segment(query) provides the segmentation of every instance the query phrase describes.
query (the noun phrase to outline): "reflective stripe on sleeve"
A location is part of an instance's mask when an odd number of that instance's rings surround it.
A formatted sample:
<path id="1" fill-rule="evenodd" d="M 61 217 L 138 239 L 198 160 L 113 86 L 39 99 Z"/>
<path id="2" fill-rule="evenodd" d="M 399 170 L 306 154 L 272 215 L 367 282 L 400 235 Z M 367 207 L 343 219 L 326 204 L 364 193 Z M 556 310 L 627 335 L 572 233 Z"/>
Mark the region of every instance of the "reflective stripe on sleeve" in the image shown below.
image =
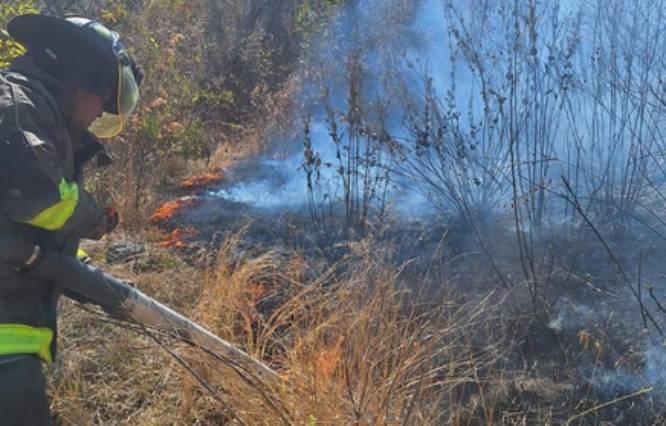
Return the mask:
<path id="1" fill-rule="evenodd" d="M 53 337 L 53 331 L 48 328 L 43 328 L 33 327 L 21 324 L 0 324 L 0 355 L 19 354 L 37 354 L 41 359 L 47 363 L 52 363 L 50 348 L 51 341 Z"/>
<path id="2" fill-rule="evenodd" d="M 63 178 L 59 186 L 60 198 L 59 202 L 44 210 L 34 217 L 26 222 L 31 225 L 40 228 L 52 231 L 62 228 L 69 218 L 73 215 L 79 200 L 79 192 L 77 183 L 69 183 Z"/>

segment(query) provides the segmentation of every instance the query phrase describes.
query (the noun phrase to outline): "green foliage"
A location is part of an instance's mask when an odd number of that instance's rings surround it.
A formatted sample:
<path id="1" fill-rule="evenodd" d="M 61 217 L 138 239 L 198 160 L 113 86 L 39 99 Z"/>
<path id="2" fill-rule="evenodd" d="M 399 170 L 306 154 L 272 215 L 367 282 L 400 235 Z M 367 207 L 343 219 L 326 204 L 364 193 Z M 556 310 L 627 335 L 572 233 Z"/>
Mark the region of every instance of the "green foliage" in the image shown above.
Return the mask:
<path id="1" fill-rule="evenodd" d="M 0 28 L 3 28 L 0 32 L 0 68 L 6 68 L 14 58 L 25 53 L 25 48 L 21 45 L 13 40 L 5 30 L 7 24 L 12 17 L 23 14 L 30 13 L 37 13 L 38 10 L 33 0 L 4 0 L 0 7 Z"/>
<path id="2" fill-rule="evenodd" d="M 156 156 L 165 158 L 176 155 L 188 159 L 195 159 L 205 157 L 209 155 L 203 120 L 195 114 L 195 107 L 203 103 L 233 103 L 233 94 L 226 92 L 217 93 L 199 88 L 204 76 L 197 71 L 199 64 L 191 59 L 201 46 L 197 39 L 198 31 L 193 20 L 195 15 L 183 12 L 188 6 L 176 1 L 169 3 L 169 8 L 175 15 L 182 18 L 181 24 L 164 28 L 158 33 L 154 33 L 152 28 L 143 25 L 139 28 L 144 34 L 144 44 L 136 47 L 143 51 L 143 66 L 152 73 L 143 91 L 145 100 L 148 104 L 143 113 L 138 135 L 147 138 L 146 143 L 153 146 Z M 158 17 L 165 19 L 164 10 L 153 10 Z"/>
<path id="3" fill-rule="evenodd" d="M 109 2 L 102 10 L 100 14 L 101 19 L 106 23 L 112 25 L 117 23 L 122 20 L 127 19 L 129 12 L 124 2 Z"/>
<path id="4" fill-rule="evenodd" d="M 192 95 L 192 103 L 196 106 L 206 106 L 215 105 L 220 106 L 233 107 L 236 101 L 236 95 L 231 90 L 225 89 L 218 91 L 203 89 L 199 89 Z"/>
<path id="5" fill-rule="evenodd" d="M 134 130 L 134 138 L 148 143 L 156 161 L 174 156 L 178 156 L 184 159 L 197 159 L 211 156 L 210 150 L 207 142 L 206 129 L 203 121 L 194 117 L 187 117 L 187 122 L 178 121 L 175 117 L 175 107 L 164 106 L 146 111 L 140 117 Z"/>
<path id="6" fill-rule="evenodd" d="M 337 9 L 337 7 L 343 4 L 345 0 L 301 0 L 295 9 L 294 24 L 294 32 L 300 36 L 303 48 L 307 48 L 310 44 L 310 39 L 321 31 L 324 26 L 328 24 L 332 15 Z"/>

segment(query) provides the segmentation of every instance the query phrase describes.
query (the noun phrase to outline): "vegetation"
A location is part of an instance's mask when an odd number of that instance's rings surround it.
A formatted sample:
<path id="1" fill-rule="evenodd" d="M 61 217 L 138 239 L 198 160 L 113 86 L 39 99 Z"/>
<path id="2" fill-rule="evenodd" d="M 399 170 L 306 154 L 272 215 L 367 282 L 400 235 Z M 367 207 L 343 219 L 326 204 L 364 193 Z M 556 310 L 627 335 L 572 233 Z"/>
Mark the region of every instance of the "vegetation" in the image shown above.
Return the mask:
<path id="1" fill-rule="evenodd" d="M 10 18 L 19 14 L 34 13 L 38 11 L 37 7 L 33 1 L 29 0 L 9 0 L 0 5 L 0 25 L 2 29 L 0 33 L 0 67 L 3 68 L 7 67 L 13 58 L 24 53 L 25 49 L 11 38 L 5 29 Z"/>
<path id="2" fill-rule="evenodd" d="M 665 417 L 663 262 L 665 244 L 663 137 L 665 38 L 660 26 L 666 7 L 662 0 L 584 2 L 578 7 L 538 0 L 488 1 L 180 0 L 14 1 L 0 5 L 0 25 L 16 14 L 38 9 L 60 15 L 72 11 L 94 16 L 118 30 L 146 73 L 139 110 L 121 137 L 105 142 L 115 162 L 111 168 L 92 174 L 91 188 L 103 202 L 119 207 L 124 222 L 121 236 L 85 246 L 95 263 L 193 319 L 277 370 L 281 384 L 263 383 L 226 360 L 171 335 L 108 319 L 97 310 L 64 302 L 60 358 L 49 372 L 53 411 L 59 424 L 659 424 Z M 263 156 L 290 157 L 296 144 L 303 155 L 298 173 L 308 191 L 307 207 L 261 211 L 246 203 L 222 198 L 206 204 L 206 185 L 250 181 L 264 172 Z M 0 62 L 5 65 L 23 49 L 1 35 Z M 109 253 L 136 242 L 140 253 L 119 262 Z M 439 31 L 446 45 L 430 46 L 418 31 Z M 424 206 L 399 197 L 405 187 L 422 193 Z M 427 62 L 436 55 L 447 65 Z M 233 174 L 243 163 L 250 172 Z"/>

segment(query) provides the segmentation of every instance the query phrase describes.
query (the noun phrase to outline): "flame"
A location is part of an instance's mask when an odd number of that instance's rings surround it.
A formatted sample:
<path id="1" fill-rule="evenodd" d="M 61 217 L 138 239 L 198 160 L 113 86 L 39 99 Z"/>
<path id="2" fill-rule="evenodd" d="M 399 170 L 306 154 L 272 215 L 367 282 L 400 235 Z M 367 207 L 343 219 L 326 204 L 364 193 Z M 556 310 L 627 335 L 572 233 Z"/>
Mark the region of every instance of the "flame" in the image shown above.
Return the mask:
<path id="1" fill-rule="evenodd" d="M 155 225 L 163 225 L 173 219 L 182 209 L 192 207 L 197 204 L 197 198 L 191 195 L 164 202 L 150 217 L 150 222 Z M 162 240 L 159 244 L 160 247 L 167 248 L 186 248 L 191 246 L 186 240 L 195 238 L 198 234 L 198 230 L 192 226 L 186 227 L 178 227 L 169 232 L 164 232 Z M 198 189 L 208 184 L 222 179 L 224 174 L 220 171 L 214 171 L 191 177 L 182 181 L 181 186 L 186 189 Z"/>
<path id="2" fill-rule="evenodd" d="M 329 381 L 340 364 L 342 357 L 344 338 L 345 337 L 339 336 L 335 344 L 329 345 L 316 354 L 314 360 L 315 374 L 318 380 Z"/>
<path id="3" fill-rule="evenodd" d="M 222 171 L 218 170 L 219 171 L 214 171 L 208 172 L 198 175 L 193 176 L 181 181 L 181 186 L 186 189 L 197 189 L 207 185 L 211 183 L 216 182 L 223 179 L 224 175 Z"/>
<path id="4" fill-rule="evenodd" d="M 159 244 L 160 247 L 165 248 L 186 248 L 191 246 L 184 240 L 193 238 L 198 235 L 198 231 L 193 227 L 187 227 L 185 228 L 177 228 L 170 232 L 165 234 L 163 240 Z"/>
<path id="5" fill-rule="evenodd" d="M 258 304 L 259 300 L 268 294 L 268 290 L 266 284 L 261 282 L 257 282 L 251 284 L 249 288 L 251 303 L 255 306 Z"/>
<path id="6" fill-rule="evenodd" d="M 196 200 L 192 197 L 183 197 L 163 203 L 153 214 L 150 218 L 150 223 L 157 224 L 165 222 L 173 218 L 182 208 L 194 206 L 196 204 Z"/>

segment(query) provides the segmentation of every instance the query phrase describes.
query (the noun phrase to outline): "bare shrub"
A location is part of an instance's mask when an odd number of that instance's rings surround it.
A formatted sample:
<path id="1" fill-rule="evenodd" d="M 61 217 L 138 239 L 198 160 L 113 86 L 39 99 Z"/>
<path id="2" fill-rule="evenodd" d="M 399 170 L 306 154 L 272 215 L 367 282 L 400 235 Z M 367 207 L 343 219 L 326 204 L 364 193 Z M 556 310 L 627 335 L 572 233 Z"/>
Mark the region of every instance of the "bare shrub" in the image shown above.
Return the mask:
<path id="1" fill-rule="evenodd" d="M 442 1 L 447 39 L 449 61 L 444 69 L 432 70 L 408 55 L 395 59 L 391 76 L 394 86 L 400 88 L 399 101 L 405 114 L 405 127 L 398 131 L 397 172 L 416 182 L 439 210 L 457 226 L 465 221 L 496 270 L 501 283 L 506 284 L 505 273 L 495 260 L 487 242 L 500 232 L 492 219 L 510 215 L 515 234 L 517 262 L 535 306 L 550 303 L 545 291 L 553 265 L 553 255 L 542 242 L 559 232 L 574 232 L 588 218 L 618 236 L 617 231 L 638 224 L 662 239 L 664 222 L 656 203 L 664 200 L 661 186 L 664 182 L 662 116 L 660 72 L 663 63 L 664 39 L 654 18 L 666 12 L 663 2 L 590 2 L 574 7 L 548 1 L 523 0 L 505 3 Z M 580 212 L 571 201 L 572 196 L 581 202 Z"/>
<path id="2" fill-rule="evenodd" d="M 368 78 L 363 63 L 363 52 L 359 50 L 351 53 L 347 60 L 347 94 L 345 107 L 341 111 L 330 95 L 328 88 L 324 88 L 323 103 L 330 139 L 329 143 L 333 145 L 334 158 L 328 158 L 317 151 L 324 142 L 312 140 L 310 130 L 310 117 L 306 118 L 305 122 L 303 167 L 305 171 L 309 196 L 309 205 L 313 223 L 323 231 L 334 233 L 333 225 L 335 216 L 343 209 L 344 224 L 343 233 L 345 237 L 364 234 L 370 220 L 381 220 L 386 202 L 386 194 L 391 181 L 391 141 L 387 129 L 387 104 L 381 101 L 371 104 L 364 98 L 364 87 Z M 322 168 L 333 170 L 334 178 L 322 178 Z"/>

